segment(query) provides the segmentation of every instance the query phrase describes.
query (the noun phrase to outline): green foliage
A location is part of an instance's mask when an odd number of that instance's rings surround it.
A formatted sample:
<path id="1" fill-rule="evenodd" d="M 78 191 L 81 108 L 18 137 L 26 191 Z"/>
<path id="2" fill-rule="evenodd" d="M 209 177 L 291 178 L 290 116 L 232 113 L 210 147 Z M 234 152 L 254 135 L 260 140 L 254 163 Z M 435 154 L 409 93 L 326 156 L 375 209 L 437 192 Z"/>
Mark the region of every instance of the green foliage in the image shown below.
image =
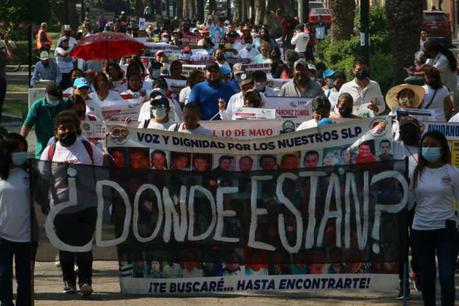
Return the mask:
<path id="1" fill-rule="evenodd" d="M 370 73 L 372 78 L 379 82 L 383 91 L 386 92 L 391 85 L 392 81 L 392 57 L 390 51 L 390 44 L 384 7 L 372 6 L 370 10 Z M 329 67 L 335 70 L 339 70 L 345 72 L 348 80 L 353 79 L 352 70 L 352 64 L 354 59 L 360 57 L 360 37 L 356 32 L 350 39 L 332 43 L 329 36 L 317 44 L 317 53 L 320 59 Z M 357 12 L 355 21 L 356 29 L 360 27 L 360 20 L 359 15 Z"/>

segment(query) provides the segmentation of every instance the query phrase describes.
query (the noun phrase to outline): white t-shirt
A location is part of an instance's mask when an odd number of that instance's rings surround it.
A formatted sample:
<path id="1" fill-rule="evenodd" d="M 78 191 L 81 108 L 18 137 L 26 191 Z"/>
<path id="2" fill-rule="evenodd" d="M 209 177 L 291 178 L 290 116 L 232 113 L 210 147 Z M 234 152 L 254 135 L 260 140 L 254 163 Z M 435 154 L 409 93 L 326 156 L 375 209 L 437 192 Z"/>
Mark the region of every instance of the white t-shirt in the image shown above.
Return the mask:
<path id="1" fill-rule="evenodd" d="M 239 51 L 238 56 L 243 59 L 250 59 L 251 62 L 253 62 L 256 57 L 259 53 L 253 46 L 250 50 L 250 51 L 246 48 L 244 47 Z"/>
<path id="2" fill-rule="evenodd" d="M 76 164 L 81 164 L 92 165 L 92 161 L 88 151 L 83 143 L 82 137 L 77 137 L 75 143 L 68 147 L 62 146 L 59 141 L 55 144 L 55 149 L 54 154 L 52 160 L 54 162 L 64 162 Z M 104 152 L 97 147 L 93 144 L 89 142 L 92 148 L 92 158 L 95 166 L 102 166 L 104 157 Z M 45 161 L 49 161 L 48 156 L 48 152 L 51 146 L 47 146 L 43 152 L 40 159 Z"/>
<path id="3" fill-rule="evenodd" d="M 59 68 L 62 73 L 70 73 L 73 68 L 73 60 L 71 56 L 62 57 L 62 53 L 63 54 L 71 49 L 65 50 L 61 47 L 57 47 L 55 50 L 56 62 Z"/>
<path id="4" fill-rule="evenodd" d="M 459 113 L 456 114 L 452 117 L 450 118 L 449 122 L 451 123 L 455 122 L 459 122 Z"/>
<path id="5" fill-rule="evenodd" d="M 416 187 L 410 189 L 410 202 L 416 203 L 415 212 L 412 228 L 416 230 L 433 230 L 445 228 L 445 220 L 456 220 L 455 212 L 452 207 L 453 196 L 459 204 L 459 169 L 447 164 L 439 168 L 433 169 L 426 166 L 418 179 Z M 413 182 L 413 177 L 410 181 Z"/>
<path id="6" fill-rule="evenodd" d="M 122 79 L 118 81 L 111 81 L 113 86 L 113 88 L 112 90 L 119 93 L 123 92 L 127 90 L 127 81 L 126 79 Z"/>
<path id="7" fill-rule="evenodd" d="M 440 71 L 440 75 L 442 83 L 448 88 L 448 91 L 453 92 L 456 90 L 457 84 L 457 73 L 455 69 L 451 70 L 449 66 L 449 62 L 446 56 L 441 53 L 438 53 L 436 57 L 433 59 L 428 59 L 425 64 L 432 65 Z"/>
<path id="8" fill-rule="evenodd" d="M 331 105 L 331 110 L 333 111 L 337 111 L 336 108 L 335 110 L 339 95 L 339 91 L 334 88 L 330 89 L 325 89 L 324 92 L 325 95 L 328 99 Z"/>
<path id="9" fill-rule="evenodd" d="M 146 128 L 151 129 L 163 130 L 167 130 L 176 122 L 174 122 L 170 120 L 168 122 L 164 123 L 159 123 L 152 119 L 150 119 L 148 124 Z M 144 128 L 145 122 L 145 121 L 141 122 L 140 121 L 138 128 Z"/>
<path id="10" fill-rule="evenodd" d="M 295 51 L 298 52 L 305 52 L 310 38 L 308 33 L 302 32 L 298 33 L 296 32 L 291 40 L 291 44 L 295 46 Z"/>
<path id="11" fill-rule="evenodd" d="M 318 126 L 317 123 L 318 122 L 314 119 L 310 119 L 310 120 L 302 122 L 297 128 L 296 131 L 303 130 L 311 128 L 314 128 Z"/>
<path id="12" fill-rule="evenodd" d="M 188 102 L 188 98 L 191 92 L 191 88 L 192 87 L 188 86 L 182 89 L 181 90 L 179 94 L 179 102 L 185 104 L 189 103 Z"/>
<path id="13" fill-rule="evenodd" d="M 122 100 L 122 98 L 119 93 L 116 92 L 112 90 L 109 90 L 109 93 L 107 97 L 103 100 L 100 99 L 96 92 L 93 92 L 89 94 L 90 99 L 95 103 L 100 105 L 102 103 L 105 101 L 111 101 L 118 100 Z"/>
<path id="14" fill-rule="evenodd" d="M 433 97 L 433 100 L 428 109 L 435 110 L 436 116 L 436 121 L 440 121 L 445 122 L 446 120 L 444 110 L 444 101 L 450 94 L 446 86 L 444 86 L 436 91 L 436 95 L 435 93 L 435 89 L 432 89 L 428 84 L 423 86 L 425 92 L 425 96 L 422 105 L 421 103 L 421 108 L 425 109 L 432 99 Z M 435 98 L 434 95 L 435 94 Z"/>
<path id="15" fill-rule="evenodd" d="M 357 84 L 355 78 L 353 80 L 342 85 L 338 94 L 338 96 L 344 93 L 350 94 L 353 98 L 354 111 L 353 112 L 354 115 L 362 115 L 358 110 L 364 109 L 366 111 L 368 105 L 370 101 L 374 103 L 378 108 L 378 113 L 383 113 L 386 107 L 384 99 L 379 85 L 376 81 L 370 80 L 368 84 L 365 88 L 362 88 Z"/>
<path id="16" fill-rule="evenodd" d="M 199 135 L 212 136 L 212 132 L 211 130 L 206 128 L 201 125 L 200 125 L 196 128 L 192 130 L 184 129 L 183 127 L 183 123 L 176 123 L 169 127 L 169 131 L 175 131 L 177 126 L 177 124 L 179 124 L 179 129 L 178 127 L 177 132 L 185 133 L 190 134 Z"/>
<path id="17" fill-rule="evenodd" d="M 0 238 L 2 238 L 14 242 L 31 242 L 31 237 L 30 203 L 29 200 L 29 178 L 27 173 L 21 168 L 12 168 L 6 181 L 1 179 L 0 180 Z"/>
<path id="18" fill-rule="evenodd" d="M 95 117 L 97 121 L 103 121 L 104 118 L 103 117 L 99 104 L 95 103 L 92 99 L 89 99 L 85 101 L 86 107 L 86 117 Z"/>
<path id="19" fill-rule="evenodd" d="M 227 106 L 224 112 L 220 112 L 220 116 L 222 120 L 232 120 L 234 115 L 238 110 L 244 106 L 244 97 L 242 92 L 238 92 L 240 93 L 233 94 L 228 102 Z M 268 103 L 265 98 L 264 94 L 260 92 L 260 95 L 265 105 L 264 107 L 270 108 L 269 107 Z"/>

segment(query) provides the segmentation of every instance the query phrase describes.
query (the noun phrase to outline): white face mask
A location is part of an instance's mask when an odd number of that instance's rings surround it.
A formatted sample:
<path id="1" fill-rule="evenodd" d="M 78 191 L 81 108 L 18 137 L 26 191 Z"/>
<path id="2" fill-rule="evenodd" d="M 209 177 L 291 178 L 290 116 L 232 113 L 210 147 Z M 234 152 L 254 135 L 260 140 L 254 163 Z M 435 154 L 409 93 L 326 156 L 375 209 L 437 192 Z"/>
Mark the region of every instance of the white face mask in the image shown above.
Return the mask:
<path id="1" fill-rule="evenodd" d="M 57 106 L 59 104 L 60 100 L 61 99 L 57 99 L 54 97 L 46 96 L 46 100 L 48 105 L 53 106 Z"/>
<path id="2" fill-rule="evenodd" d="M 156 120 L 161 120 L 165 118 L 167 114 L 167 110 L 164 108 L 156 108 L 151 110 L 151 113 Z"/>
<path id="3" fill-rule="evenodd" d="M 265 88 L 265 83 L 261 82 L 255 82 L 254 85 L 254 89 L 258 91 L 263 91 Z"/>

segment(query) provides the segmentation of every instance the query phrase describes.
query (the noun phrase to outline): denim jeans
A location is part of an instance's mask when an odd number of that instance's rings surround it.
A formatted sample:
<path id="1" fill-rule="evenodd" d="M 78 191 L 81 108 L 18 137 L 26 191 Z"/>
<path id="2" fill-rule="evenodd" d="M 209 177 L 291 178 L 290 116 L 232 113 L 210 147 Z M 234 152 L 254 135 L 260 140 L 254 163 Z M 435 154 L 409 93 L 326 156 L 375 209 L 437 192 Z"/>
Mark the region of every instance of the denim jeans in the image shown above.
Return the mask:
<path id="1" fill-rule="evenodd" d="M 458 249 L 458 232 L 454 221 L 443 229 L 422 231 L 414 230 L 412 234 L 414 251 L 416 256 L 418 271 L 421 274 L 422 294 L 425 306 L 435 306 L 436 288 L 436 271 L 435 254 L 437 257 L 438 263 L 439 277 L 441 289 L 441 306 L 454 306 L 455 302 L 455 267 Z"/>
<path id="2" fill-rule="evenodd" d="M 32 260 L 31 253 L 31 243 L 24 243 L 12 242 L 4 239 L 0 239 L 0 305 L 8 306 L 13 305 L 13 288 L 12 284 L 13 270 L 13 255 L 15 259 L 15 264 L 16 280 L 18 285 L 17 289 L 16 306 L 26 306 L 31 305 L 31 264 Z"/>

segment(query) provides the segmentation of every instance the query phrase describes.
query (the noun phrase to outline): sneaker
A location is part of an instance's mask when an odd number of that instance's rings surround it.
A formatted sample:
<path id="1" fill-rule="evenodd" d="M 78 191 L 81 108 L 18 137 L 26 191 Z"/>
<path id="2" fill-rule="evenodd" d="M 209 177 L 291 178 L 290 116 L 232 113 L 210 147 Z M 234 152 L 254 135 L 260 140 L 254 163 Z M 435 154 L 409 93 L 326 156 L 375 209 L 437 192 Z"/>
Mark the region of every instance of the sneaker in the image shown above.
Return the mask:
<path id="1" fill-rule="evenodd" d="M 406 300 L 404 299 L 409 300 L 410 298 L 410 293 L 409 289 L 406 293 L 406 295 L 403 294 L 403 290 L 401 289 L 400 289 L 397 298 L 396 296 L 396 300 Z"/>
<path id="2" fill-rule="evenodd" d="M 58 268 L 61 266 L 60 263 L 59 253 L 58 253 L 55 258 L 55 266 Z"/>
<path id="3" fill-rule="evenodd" d="M 93 292 L 92 286 L 90 284 L 86 283 L 85 283 L 80 286 L 80 291 L 81 295 L 85 297 L 90 296 Z"/>
<path id="4" fill-rule="evenodd" d="M 73 283 L 68 282 L 64 282 L 64 286 L 63 293 L 72 294 L 74 294 L 76 291 L 76 285 Z"/>

